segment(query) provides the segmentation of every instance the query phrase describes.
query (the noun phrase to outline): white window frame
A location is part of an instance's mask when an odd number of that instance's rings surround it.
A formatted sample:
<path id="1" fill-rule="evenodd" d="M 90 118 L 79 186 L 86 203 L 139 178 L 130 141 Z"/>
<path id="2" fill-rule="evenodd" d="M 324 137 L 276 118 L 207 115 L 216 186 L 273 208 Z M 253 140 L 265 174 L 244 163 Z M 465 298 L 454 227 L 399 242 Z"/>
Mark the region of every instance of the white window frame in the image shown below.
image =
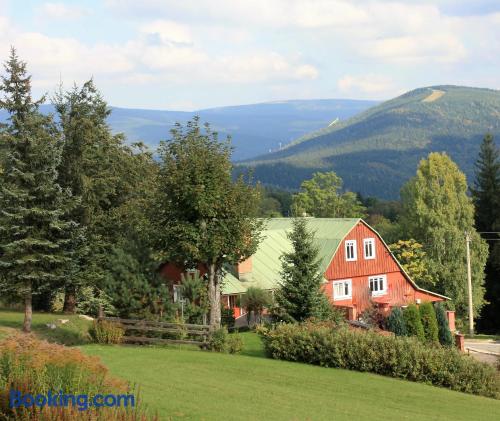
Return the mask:
<path id="1" fill-rule="evenodd" d="M 372 296 L 379 296 L 386 295 L 388 290 L 388 286 L 387 277 L 384 273 L 383 275 L 379 275 L 371 276 L 368 279 L 368 287 Z M 377 290 L 372 290 L 371 286 L 372 282 L 376 282 L 377 288 Z M 379 289 L 378 287 L 380 280 L 380 278 L 383 282 L 383 289 Z"/>
<path id="2" fill-rule="evenodd" d="M 174 284 L 173 287 L 173 299 L 174 303 L 180 302 L 182 299 L 182 292 L 181 285 L 179 284 Z"/>
<path id="3" fill-rule="evenodd" d="M 376 250 L 375 243 L 376 245 L 375 238 L 367 238 L 363 240 L 363 249 L 364 257 L 366 260 L 375 259 L 376 257 Z M 371 243 L 371 247 L 372 255 L 370 256 L 367 255 L 367 245 Z"/>
<path id="4" fill-rule="evenodd" d="M 332 292 L 333 300 L 336 301 L 340 300 L 351 299 L 352 297 L 352 279 L 347 279 L 343 280 L 333 281 L 332 286 Z M 349 292 L 347 295 L 345 294 L 337 296 L 335 293 L 335 287 L 340 284 L 342 284 L 344 292 L 345 290 L 345 286 L 347 283 Z"/>
<path id="5" fill-rule="evenodd" d="M 357 259 L 357 241 L 355 240 L 346 240 L 345 243 L 345 253 L 346 261 L 356 261 Z M 352 245 L 353 252 L 353 256 L 349 258 L 349 254 L 348 250 L 350 245 Z"/>

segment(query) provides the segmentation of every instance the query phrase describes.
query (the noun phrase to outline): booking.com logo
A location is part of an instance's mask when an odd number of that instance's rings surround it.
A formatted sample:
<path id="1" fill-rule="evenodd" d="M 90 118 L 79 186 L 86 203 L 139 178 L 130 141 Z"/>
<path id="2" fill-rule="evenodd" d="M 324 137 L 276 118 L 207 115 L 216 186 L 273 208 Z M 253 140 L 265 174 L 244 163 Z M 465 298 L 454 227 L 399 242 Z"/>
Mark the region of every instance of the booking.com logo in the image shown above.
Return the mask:
<path id="1" fill-rule="evenodd" d="M 46 394 L 40 394 L 34 395 L 28 393 L 24 394 L 19 391 L 10 390 L 9 401 L 10 408 L 18 408 L 23 407 L 28 408 L 36 406 L 40 408 L 47 407 L 67 407 L 72 406 L 81 411 L 94 407 L 98 408 L 103 407 L 135 407 L 135 395 L 97 394 L 91 397 L 87 394 L 67 394 L 60 391 L 57 393 L 50 391 Z"/>

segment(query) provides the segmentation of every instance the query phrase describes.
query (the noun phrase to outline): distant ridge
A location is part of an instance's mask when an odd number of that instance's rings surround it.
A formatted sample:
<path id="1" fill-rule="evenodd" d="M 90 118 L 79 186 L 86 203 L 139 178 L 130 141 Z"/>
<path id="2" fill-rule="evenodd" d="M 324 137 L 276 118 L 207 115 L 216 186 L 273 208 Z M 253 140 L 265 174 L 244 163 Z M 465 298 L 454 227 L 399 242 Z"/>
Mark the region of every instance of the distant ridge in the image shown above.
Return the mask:
<path id="1" fill-rule="evenodd" d="M 264 183 L 291 189 L 298 187 L 302 181 L 316 171 L 334 170 L 342 177 L 346 188 L 366 194 L 386 198 L 396 198 L 403 183 L 414 175 L 419 160 L 432 151 L 445 151 L 456 161 L 471 181 L 473 177 L 473 168 L 481 141 L 485 133 L 490 132 L 500 141 L 500 91 L 490 89 L 443 85 L 416 89 L 373 107 L 349 119 L 299 137 L 280 151 L 242 162 L 239 171 L 244 171 L 250 167 L 254 169 L 254 177 Z"/>

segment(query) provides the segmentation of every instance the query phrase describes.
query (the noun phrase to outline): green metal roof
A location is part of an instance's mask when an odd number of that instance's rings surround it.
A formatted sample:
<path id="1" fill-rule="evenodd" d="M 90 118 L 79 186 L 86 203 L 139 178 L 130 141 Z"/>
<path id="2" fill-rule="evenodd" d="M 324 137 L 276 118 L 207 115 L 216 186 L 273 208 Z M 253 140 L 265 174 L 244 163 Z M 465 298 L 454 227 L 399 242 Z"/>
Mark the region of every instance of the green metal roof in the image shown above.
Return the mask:
<path id="1" fill-rule="evenodd" d="M 262 234 L 262 240 L 257 251 L 252 257 L 253 271 L 248 280 L 239 279 L 229 272 L 225 276 L 222 289 L 223 294 L 243 294 L 249 286 L 256 286 L 266 289 L 277 289 L 280 280 L 281 262 L 280 258 L 283 253 L 291 251 L 292 247 L 287 235 L 292 229 L 293 218 L 272 218 L 267 221 L 266 226 Z M 339 245 L 344 238 L 361 219 L 352 218 L 307 218 L 307 228 L 315 233 L 315 243 L 319 251 L 320 268 L 323 274 L 328 267 Z"/>

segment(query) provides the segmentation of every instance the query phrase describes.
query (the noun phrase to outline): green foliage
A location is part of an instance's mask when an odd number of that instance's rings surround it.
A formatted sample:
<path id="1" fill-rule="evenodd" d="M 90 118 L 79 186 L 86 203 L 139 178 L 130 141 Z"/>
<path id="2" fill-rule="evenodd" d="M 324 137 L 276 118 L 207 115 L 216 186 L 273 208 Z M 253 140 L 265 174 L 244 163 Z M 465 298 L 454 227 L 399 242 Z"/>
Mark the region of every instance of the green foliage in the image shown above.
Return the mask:
<path id="1" fill-rule="evenodd" d="M 384 313 L 380 309 L 376 302 L 370 301 L 370 305 L 360 314 L 360 320 L 368 325 L 373 328 L 378 329 L 386 329 L 386 318 Z"/>
<path id="2" fill-rule="evenodd" d="M 438 327 L 438 333 L 439 341 L 441 345 L 448 346 L 452 346 L 454 343 L 451 331 L 450 330 L 444 307 L 441 303 L 435 303 L 435 310 Z"/>
<path id="3" fill-rule="evenodd" d="M 207 268 L 208 288 L 208 295 L 210 306 L 210 323 L 214 326 L 220 326 L 220 275 L 224 266 L 231 266 L 251 256 L 255 251 L 259 242 L 263 221 L 256 218 L 259 204 L 259 192 L 241 177 L 234 182 L 232 178 L 231 150 L 230 141 L 220 142 L 216 133 L 211 130 L 208 124 L 202 129 L 199 124 L 199 119 L 196 117 L 184 127 L 178 123 L 171 133 L 171 140 L 162 143 L 159 150 L 160 164 L 160 173 L 154 212 L 155 236 L 158 261 L 172 262 L 193 267 L 202 264 Z"/>
<path id="4" fill-rule="evenodd" d="M 338 329 L 310 324 L 280 325 L 273 330 L 261 333 L 267 353 L 273 358 L 309 363 L 322 366 L 369 372 L 419 382 L 429 383 L 454 390 L 500 399 L 500 380 L 494 368 L 484 363 L 479 362 L 455 349 L 439 347 L 429 347 L 413 338 L 383 336 L 373 332 L 361 332 L 342 328 Z"/>
<path id="5" fill-rule="evenodd" d="M 122 327 L 118 324 L 113 322 L 103 321 L 94 321 L 92 326 L 89 329 L 89 334 L 93 342 L 101 344 L 117 344 L 121 343 L 124 335 L 124 331 Z"/>
<path id="6" fill-rule="evenodd" d="M 0 110 L 6 110 L 9 116 L 9 123 L 1 128 L 0 135 L 6 146 L 7 154 L 3 163 L 4 167 L 0 182 L 0 286 L 3 292 L 24 300 L 26 315 L 24 330 L 29 332 L 31 328 L 31 316 L 32 294 L 57 288 L 68 273 L 73 253 L 71 245 L 77 225 L 69 218 L 64 218 L 71 210 L 75 203 L 69 191 L 61 189 L 57 181 L 57 166 L 61 159 L 60 138 L 52 117 L 41 116 L 38 106 L 43 99 L 35 103 L 31 97 L 31 77 L 27 75 L 26 64 L 19 60 L 13 48 L 10 57 L 5 66 L 6 75 L 1 78 L 0 91 L 3 95 L 0 101 Z"/>
<path id="7" fill-rule="evenodd" d="M 243 352 L 243 341 L 241 337 L 238 333 L 229 334 L 226 327 L 222 327 L 214 331 L 210 336 L 208 344 L 208 349 L 216 352 L 236 354 Z"/>
<path id="8" fill-rule="evenodd" d="M 286 320 L 297 321 L 302 321 L 312 317 L 321 317 L 324 311 L 325 297 L 321 289 L 323 277 L 319 268 L 318 250 L 314 245 L 314 233 L 307 230 L 307 218 L 296 218 L 293 222 L 293 228 L 288 237 L 292 244 L 292 252 L 282 254 L 281 284 L 275 295 L 277 303 Z"/>
<path id="9" fill-rule="evenodd" d="M 429 273 L 436 283 L 433 290 L 451 298 L 451 304 L 455 306 L 457 317 L 463 320 L 466 316 L 468 304 L 467 293 L 466 247 L 465 232 L 468 232 L 471 238 L 471 253 L 474 314 L 478 315 L 481 308 L 484 304 L 484 271 L 487 255 L 487 246 L 474 228 L 474 209 L 471 199 L 467 194 L 467 186 L 465 176 L 445 153 L 433 153 L 420 163 L 416 176 L 405 185 L 401 192 L 403 207 L 401 222 L 406 231 L 405 237 L 414 239 L 424 246 Z"/>
<path id="10" fill-rule="evenodd" d="M 422 245 L 411 238 L 410 240 L 400 240 L 397 242 L 389 245 L 390 250 L 408 274 L 419 286 L 430 290 L 435 285 L 435 281 L 429 272 L 429 263 Z"/>
<path id="11" fill-rule="evenodd" d="M 475 219 L 477 231 L 486 232 L 500 231 L 500 149 L 496 146 L 492 135 L 488 134 L 484 137 L 476 164 L 476 178 L 472 192 L 472 196 L 476 209 Z M 488 302 L 483 309 L 478 324 L 478 329 L 485 332 L 496 333 L 500 328 L 500 287 L 498 281 L 500 274 L 500 241 L 488 241 L 489 253 L 486 267 L 485 298 Z M 483 234 L 484 238 L 495 240 L 500 236 L 493 234 Z"/>
<path id="12" fill-rule="evenodd" d="M 418 340 L 423 341 L 425 340 L 425 334 L 420 315 L 418 308 L 415 304 L 410 304 L 403 312 L 403 316 L 407 334 L 409 336 L 415 336 Z"/>
<path id="13" fill-rule="evenodd" d="M 80 289 L 77 294 L 77 313 L 97 317 L 99 314 L 99 308 L 101 307 L 106 315 L 116 315 L 116 310 L 113 305 L 109 296 L 105 292 L 94 287 L 87 286 Z"/>
<path id="14" fill-rule="evenodd" d="M 334 172 L 318 173 L 313 174 L 312 179 L 304 181 L 301 185 L 301 191 L 297 194 L 293 196 L 293 201 L 292 205 L 293 213 L 297 216 L 303 216 L 306 214 L 317 217 L 331 217 L 335 218 L 342 217 L 364 217 L 366 209 L 362 205 L 355 194 L 351 192 L 339 193 L 342 187 L 342 180 Z"/>
<path id="15" fill-rule="evenodd" d="M 402 228 L 398 221 L 392 222 L 388 219 L 381 215 L 376 214 L 374 215 L 370 215 L 367 220 L 367 223 L 375 229 L 381 236 L 387 244 L 398 242 L 402 237 Z"/>
<path id="16" fill-rule="evenodd" d="M 235 324 L 235 320 L 234 309 L 227 307 L 222 306 L 221 311 L 221 322 L 222 326 L 228 328 L 226 329 L 231 330 L 233 329 Z"/>
<path id="17" fill-rule="evenodd" d="M 201 324 L 209 309 L 208 303 L 207 284 L 203 277 L 202 278 L 197 270 L 193 272 L 181 274 L 181 293 L 185 301 L 184 310 L 184 316 L 188 323 Z"/>
<path id="18" fill-rule="evenodd" d="M 397 336 L 407 336 L 407 332 L 406 325 L 402 309 L 399 307 L 394 307 L 391 312 L 387 320 L 387 326 L 388 330 L 392 332 Z"/>
<path id="19" fill-rule="evenodd" d="M 430 343 L 439 343 L 439 330 L 435 311 L 433 306 L 431 302 L 425 302 L 419 305 L 419 310 L 420 316 L 424 332 L 425 340 Z"/>
<path id="20" fill-rule="evenodd" d="M 241 306 L 246 310 L 247 314 L 247 324 L 250 324 L 251 315 L 253 314 L 256 323 L 260 323 L 262 314 L 265 308 L 267 308 L 271 303 L 271 298 L 268 291 L 258 287 L 250 286 L 242 297 L 241 300 Z"/>

